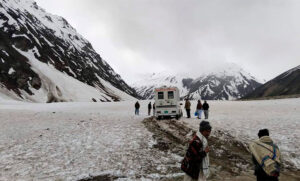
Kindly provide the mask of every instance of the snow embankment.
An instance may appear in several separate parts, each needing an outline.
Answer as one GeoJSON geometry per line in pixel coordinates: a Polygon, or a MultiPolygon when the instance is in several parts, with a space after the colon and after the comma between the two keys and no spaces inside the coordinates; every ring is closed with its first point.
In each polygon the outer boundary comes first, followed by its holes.
{"type": "Polygon", "coordinates": [[[106,87],[106,90],[90,86],[70,76],[55,69],[52,65],[41,62],[35,58],[34,54],[39,52],[36,48],[34,50],[30,50],[26,52],[19,49],[15,48],[18,52],[27,57],[32,67],[33,71],[38,74],[42,81],[42,88],[38,90],[31,88],[29,89],[35,94],[29,95],[24,91],[22,91],[25,100],[35,102],[48,102],[53,99],[58,102],[70,102],[74,101],[81,102],[103,101],[101,102],[110,101],[114,101],[113,97],[114,97],[120,100],[135,100],[135,98],[121,91],[114,87],[108,82],[98,77],[100,82],[106,87]]]}

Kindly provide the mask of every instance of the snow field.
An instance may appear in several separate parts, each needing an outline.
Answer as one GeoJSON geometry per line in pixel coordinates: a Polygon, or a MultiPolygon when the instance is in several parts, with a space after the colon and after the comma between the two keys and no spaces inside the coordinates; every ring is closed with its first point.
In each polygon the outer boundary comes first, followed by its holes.
{"type": "MultiPolygon", "coordinates": [[[[118,180],[152,180],[162,176],[169,177],[168,168],[179,167],[180,157],[168,152],[162,152],[153,148],[155,141],[150,133],[141,122],[146,117],[148,101],[141,101],[141,116],[134,116],[134,101],[102,103],[63,103],[45,104],[4,101],[3,97],[0,106],[0,125],[0,180],[75,180],[93,175],[109,174],[122,177],[118,180]]],[[[300,141],[299,124],[300,113],[299,108],[300,99],[284,99],[280,100],[256,101],[207,101],[210,105],[210,121],[214,130],[222,130],[228,132],[238,140],[246,144],[257,138],[258,129],[268,128],[273,139],[278,145],[283,155],[284,163],[294,168],[299,168],[300,163],[299,146],[300,141]]],[[[200,120],[195,118],[189,119],[182,117],[181,121],[188,123],[191,127],[198,128],[200,120]]],[[[192,101],[192,116],[196,105],[196,101],[192,101]]]]}
{"type": "MultiPolygon", "coordinates": [[[[138,176],[145,180],[167,174],[168,167],[178,167],[177,163],[181,158],[170,153],[160,151],[151,147],[156,143],[149,131],[144,126],[141,122],[146,115],[134,116],[134,102],[128,101],[129,102],[109,103],[68,103],[46,104],[37,104],[29,103],[15,105],[11,104],[0,105],[0,112],[1,116],[0,121],[1,126],[0,131],[0,180],[75,180],[93,175],[110,174],[128,178],[123,180],[130,180],[134,179],[138,176]]],[[[146,103],[142,105],[142,112],[146,113],[146,103]]]]}

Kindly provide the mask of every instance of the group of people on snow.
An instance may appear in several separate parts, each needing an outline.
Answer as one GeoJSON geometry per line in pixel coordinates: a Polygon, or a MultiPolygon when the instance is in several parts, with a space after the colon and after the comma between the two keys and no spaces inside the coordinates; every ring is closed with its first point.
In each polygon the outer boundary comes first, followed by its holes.
{"type": "MultiPolygon", "coordinates": [[[[202,112],[204,112],[205,119],[208,119],[209,109],[209,104],[205,100],[203,106],[201,102],[199,99],[196,108],[195,116],[197,116],[199,120],[200,119],[201,119],[202,112]]],[[[185,102],[185,107],[187,115],[187,118],[189,118],[191,117],[190,112],[191,108],[191,104],[189,100],[187,98],[185,102]]],[[[150,117],[151,113],[152,108],[153,110],[153,116],[155,116],[155,103],[151,104],[153,103],[149,102],[148,107],[148,114],[150,117]]],[[[139,113],[140,105],[138,101],[135,104],[135,115],[139,115],[139,113]]]]}
{"type": "MultiPolygon", "coordinates": [[[[185,172],[184,181],[206,181],[210,174],[210,165],[209,156],[210,148],[208,145],[208,137],[210,136],[212,128],[208,121],[202,121],[200,124],[199,129],[190,142],[185,155],[181,163],[181,170],[185,172]]],[[[280,172],[281,162],[280,152],[278,147],[269,136],[269,129],[263,129],[258,131],[258,135],[259,139],[250,143],[249,148],[252,155],[252,160],[255,168],[253,173],[256,175],[257,181],[278,181],[279,176],[280,172]]]]}
{"type": "MultiPolygon", "coordinates": [[[[201,119],[202,113],[203,111],[204,113],[205,119],[208,119],[209,113],[209,103],[208,105],[207,101],[204,101],[203,105],[199,99],[196,107],[195,116],[197,116],[198,119],[201,119]]],[[[191,113],[191,104],[188,98],[187,100],[186,98],[185,102],[185,106],[187,117],[188,118],[192,117],[191,116],[190,111],[191,113]]]]}
{"type": "Polygon", "coordinates": [[[149,103],[148,106],[148,114],[150,117],[152,107],[153,109],[153,116],[155,116],[155,104],[154,102],[152,106],[150,101],[149,103]]]}
{"type": "MultiPolygon", "coordinates": [[[[148,114],[150,117],[151,111],[152,108],[153,110],[153,116],[155,116],[155,104],[154,102],[152,106],[150,101],[149,103],[148,106],[148,114]]],[[[135,115],[139,115],[139,113],[140,105],[138,101],[135,103],[135,115]]]]}
{"type": "MultiPolygon", "coordinates": [[[[208,142],[208,139],[211,133],[212,127],[208,121],[201,121],[198,130],[190,142],[185,155],[181,163],[181,169],[185,172],[184,181],[206,181],[210,174],[210,169],[209,152],[211,152],[208,142]]],[[[269,136],[269,129],[261,129],[258,133],[259,139],[250,143],[249,145],[249,149],[252,155],[252,160],[255,168],[254,174],[256,175],[257,181],[278,181],[279,175],[280,174],[281,160],[280,152],[278,147],[269,136]]],[[[208,119],[209,105],[206,100],[202,105],[200,99],[197,104],[195,114],[200,120],[202,112],[204,112],[205,119],[208,119]]],[[[190,118],[191,104],[187,98],[185,101],[185,107],[188,119],[190,118]]],[[[155,116],[155,102],[152,106],[150,101],[148,107],[148,115],[150,115],[153,108],[153,116],[155,116]]],[[[140,105],[138,101],[135,104],[135,114],[139,116],[140,105]]]]}

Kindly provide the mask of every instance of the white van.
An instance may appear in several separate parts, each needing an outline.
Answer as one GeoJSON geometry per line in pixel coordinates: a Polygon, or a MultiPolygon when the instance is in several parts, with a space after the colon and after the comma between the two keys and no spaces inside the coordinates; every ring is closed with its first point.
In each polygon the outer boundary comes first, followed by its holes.
{"type": "Polygon", "coordinates": [[[156,107],[155,111],[155,115],[157,119],[160,119],[164,117],[174,117],[177,119],[179,119],[182,115],[181,105],[183,105],[180,102],[180,96],[179,89],[176,87],[169,87],[163,86],[165,87],[157,88],[155,90],[155,107],[156,107]]]}

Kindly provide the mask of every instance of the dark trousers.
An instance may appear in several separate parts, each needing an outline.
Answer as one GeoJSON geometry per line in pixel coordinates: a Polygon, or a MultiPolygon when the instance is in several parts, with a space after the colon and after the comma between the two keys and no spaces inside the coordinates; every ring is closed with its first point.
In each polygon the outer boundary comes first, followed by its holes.
{"type": "Polygon", "coordinates": [[[208,119],[208,114],[209,114],[208,110],[204,110],[205,119],[208,119]]]}
{"type": "Polygon", "coordinates": [[[187,117],[188,118],[192,117],[190,115],[190,109],[186,109],[187,117]]]}
{"type": "Polygon", "coordinates": [[[139,109],[136,108],[135,111],[135,115],[139,115],[139,109]]]}

